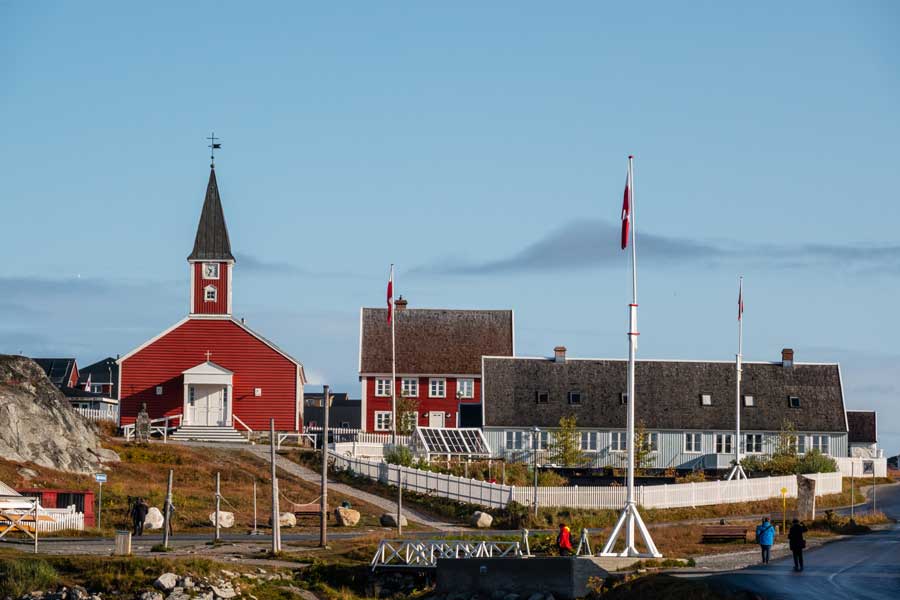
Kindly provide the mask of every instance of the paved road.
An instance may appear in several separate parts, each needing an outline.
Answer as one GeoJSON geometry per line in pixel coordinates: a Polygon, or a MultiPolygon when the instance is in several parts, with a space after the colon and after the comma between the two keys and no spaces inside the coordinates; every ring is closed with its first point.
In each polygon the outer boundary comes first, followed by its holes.
{"type": "MultiPolygon", "coordinates": [[[[805,553],[805,571],[795,574],[791,557],[771,562],[768,566],[759,565],[731,573],[712,576],[706,579],[712,586],[735,590],[741,589],[754,592],[767,599],[780,599],[823,600],[833,598],[848,598],[870,600],[895,600],[900,598],[900,525],[894,524],[891,528],[866,535],[852,537],[823,546],[805,553]]],[[[900,485],[880,487],[877,493],[877,507],[893,519],[900,519],[900,485]]],[[[870,508],[856,508],[858,514],[870,508]]]]}

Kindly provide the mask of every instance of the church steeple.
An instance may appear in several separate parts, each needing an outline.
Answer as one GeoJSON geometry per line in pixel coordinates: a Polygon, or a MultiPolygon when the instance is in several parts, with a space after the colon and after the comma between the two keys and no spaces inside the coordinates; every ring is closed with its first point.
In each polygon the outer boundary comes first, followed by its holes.
{"type": "Polygon", "coordinates": [[[230,242],[223,210],[220,199],[214,167],[211,167],[208,185],[192,252],[188,257],[188,261],[219,260],[235,261],[231,251],[230,242]]]}
{"type": "Polygon", "coordinates": [[[191,296],[190,315],[200,317],[229,317],[232,313],[232,271],[235,261],[231,248],[217,183],[214,165],[211,165],[209,180],[192,252],[188,257],[191,271],[191,296]]]}

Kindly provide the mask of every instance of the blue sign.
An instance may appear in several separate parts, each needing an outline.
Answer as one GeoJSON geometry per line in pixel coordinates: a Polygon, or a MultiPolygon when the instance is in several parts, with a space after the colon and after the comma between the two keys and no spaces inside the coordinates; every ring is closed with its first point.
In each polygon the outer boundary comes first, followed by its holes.
{"type": "Polygon", "coordinates": [[[104,473],[98,473],[94,475],[95,479],[98,483],[103,483],[107,481],[107,475],[104,473]]]}

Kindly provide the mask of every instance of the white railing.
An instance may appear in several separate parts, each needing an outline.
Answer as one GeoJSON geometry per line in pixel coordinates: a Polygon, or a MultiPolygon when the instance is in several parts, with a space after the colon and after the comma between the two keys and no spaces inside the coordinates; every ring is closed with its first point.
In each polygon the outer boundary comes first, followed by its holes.
{"type": "Polygon", "coordinates": [[[74,411],[92,421],[105,421],[118,422],[118,406],[114,405],[107,405],[102,408],[94,408],[72,407],[74,411]]]}
{"type": "Polygon", "coordinates": [[[382,459],[386,448],[391,446],[389,444],[379,443],[367,443],[355,442],[338,442],[331,445],[331,447],[335,453],[346,456],[382,459]]]}
{"type": "MultiPolygon", "coordinates": [[[[515,487],[384,463],[330,451],[335,467],[385,484],[396,485],[400,482],[405,490],[438,496],[474,505],[497,508],[506,507],[512,500],[524,505],[533,505],[535,492],[533,487],[515,487]]],[[[754,501],[781,497],[781,488],[787,488],[787,497],[797,497],[797,476],[787,476],[728,481],[720,480],[705,482],[637,487],[635,491],[637,503],[647,508],[664,508],[687,507],[754,501]]],[[[623,486],[574,486],[570,487],[537,487],[537,506],[601,509],[615,509],[624,506],[626,492],[623,486]]],[[[817,480],[816,496],[841,493],[842,473],[820,473],[806,476],[817,480]]]]}
{"type": "Polygon", "coordinates": [[[879,477],[887,477],[887,459],[883,457],[877,458],[851,457],[832,457],[835,461],[840,471],[844,477],[850,477],[852,475],[856,477],[870,477],[873,475],[872,471],[865,472],[866,466],[864,463],[871,463],[874,470],[874,476],[879,477]]]}
{"type": "MultiPolygon", "coordinates": [[[[174,423],[177,420],[179,427],[182,423],[183,414],[177,414],[150,420],[150,434],[157,433],[161,435],[164,443],[167,442],[167,438],[170,430],[176,427],[174,423]]],[[[127,440],[132,440],[135,435],[135,424],[129,424],[122,427],[123,433],[123,437],[127,440]]]]}
{"type": "MultiPolygon", "coordinates": [[[[378,433],[366,432],[357,428],[333,428],[329,427],[329,439],[335,442],[349,442],[354,441],[362,443],[395,443],[408,446],[411,442],[411,436],[407,435],[396,435],[396,443],[391,433],[378,433]]],[[[323,428],[320,426],[311,426],[304,429],[306,433],[313,434],[320,437],[323,428]]]]}
{"type": "Polygon", "coordinates": [[[253,432],[252,428],[248,426],[236,415],[232,414],[232,420],[238,424],[246,430],[245,437],[253,444],[252,436],[253,432]]]}
{"type": "Polygon", "coordinates": [[[436,540],[382,540],[370,564],[373,570],[380,567],[401,567],[430,568],[437,567],[437,559],[458,559],[496,557],[523,557],[519,541],[504,541],[436,540]]]}

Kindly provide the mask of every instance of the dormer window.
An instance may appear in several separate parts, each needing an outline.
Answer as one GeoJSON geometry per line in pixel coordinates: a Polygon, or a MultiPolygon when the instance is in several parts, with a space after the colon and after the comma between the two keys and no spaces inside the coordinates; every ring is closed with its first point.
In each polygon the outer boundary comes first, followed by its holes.
{"type": "Polygon", "coordinates": [[[712,404],[712,398],[711,394],[701,394],[700,398],[701,400],[701,405],[704,406],[711,406],[712,404]]]}
{"type": "Polygon", "coordinates": [[[581,391],[570,391],[568,394],[568,398],[569,404],[578,405],[582,404],[582,395],[581,391]]]}
{"type": "Polygon", "coordinates": [[[800,408],[801,404],[800,398],[795,396],[790,396],[789,399],[789,404],[790,408],[800,408]]]}
{"type": "Polygon", "coordinates": [[[205,279],[219,279],[219,263],[203,263],[202,267],[203,277],[205,279]]]}
{"type": "Polygon", "coordinates": [[[537,391],[535,395],[536,403],[541,404],[545,404],[549,403],[549,391],[537,391]]]}
{"type": "Polygon", "coordinates": [[[217,290],[215,286],[209,285],[204,288],[204,298],[206,302],[217,302],[217,290]]]}

